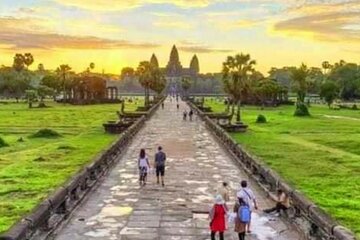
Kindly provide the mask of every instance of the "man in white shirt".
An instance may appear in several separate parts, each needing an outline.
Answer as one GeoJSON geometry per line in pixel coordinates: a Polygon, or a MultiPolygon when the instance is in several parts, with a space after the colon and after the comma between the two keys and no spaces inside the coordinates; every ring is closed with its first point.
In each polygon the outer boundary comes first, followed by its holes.
{"type": "MultiPolygon", "coordinates": [[[[242,198],[244,201],[249,207],[251,211],[251,213],[254,209],[257,210],[258,208],[258,207],[255,195],[254,194],[251,189],[246,186],[248,186],[247,181],[243,180],[242,182],[241,180],[241,188],[237,193],[237,199],[242,198]]],[[[249,233],[252,231],[250,230],[251,218],[250,221],[247,225],[247,232],[249,233]]]]}

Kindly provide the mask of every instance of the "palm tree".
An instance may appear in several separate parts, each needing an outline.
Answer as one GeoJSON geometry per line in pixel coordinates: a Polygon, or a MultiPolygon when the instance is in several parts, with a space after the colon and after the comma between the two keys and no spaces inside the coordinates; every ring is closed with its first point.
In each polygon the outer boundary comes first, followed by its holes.
{"type": "Polygon", "coordinates": [[[32,54],[30,53],[25,53],[24,56],[24,62],[27,67],[27,70],[29,66],[34,62],[34,58],[32,54]]]}
{"type": "Polygon", "coordinates": [[[309,74],[309,70],[307,66],[303,63],[300,67],[293,70],[292,71],[291,77],[294,83],[293,87],[297,94],[297,99],[295,115],[302,116],[309,115],[308,110],[305,104],[305,99],[308,88],[308,83],[307,78],[309,74]]]}
{"type": "Polygon", "coordinates": [[[324,74],[327,74],[329,69],[330,69],[331,66],[329,62],[328,61],[324,61],[323,63],[322,61],[322,67],[324,70],[324,74]]]}
{"type": "Polygon", "coordinates": [[[66,97],[66,87],[67,77],[71,69],[71,67],[70,66],[66,64],[63,64],[59,66],[56,71],[58,75],[62,82],[63,92],[63,97],[65,103],[66,97]]]}
{"type": "Polygon", "coordinates": [[[13,68],[17,71],[19,72],[24,69],[25,61],[25,59],[23,55],[21,54],[15,54],[13,64],[13,68]]]}
{"type": "Polygon", "coordinates": [[[184,92],[186,97],[187,97],[188,93],[188,89],[189,90],[191,86],[191,82],[190,78],[186,77],[184,77],[183,79],[182,77],[181,86],[184,92]]]}
{"type": "Polygon", "coordinates": [[[91,62],[89,66],[89,67],[92,71],[95,67],[95,63],[91,62]]]}
{"type": "Polygon", "coordinates": [[[226,61],[223,64],[223,68],[222,73],[223,77],[224,89],[231,99],[233,103],[232,109],[234,110],[234,105],[236,102],[237,106],[236,120],[239,124],[241,122],[240,109],[241,101],[243,93],[247,91],[249,85],[248,81],[250,77],[254,71],[254,66],[256,63],[256,61],[251,59],[250,55],[241,53],[234,56],[228,56],[226,61]]]}
{"type": "Polygon", "coordinates": [[[144,61],[140,62],[136,72],[136,74],[138,77],[140,83],[144,89],[145,101],[145,106],[146,108],[149,107],[149,92],[151,84],[151,77],[152,79],[151,72],[151,65],[149,61],[144,61]]]}

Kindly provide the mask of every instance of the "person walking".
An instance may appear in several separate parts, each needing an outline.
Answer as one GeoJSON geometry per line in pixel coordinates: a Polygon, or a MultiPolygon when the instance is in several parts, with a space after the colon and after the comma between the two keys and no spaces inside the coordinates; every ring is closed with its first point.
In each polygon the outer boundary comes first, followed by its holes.
{"type": "Polygon", "coordinates": [[[193,111],[194,110],[190,109],[189,114],[189,120],[192,121],[193,111]]]}
{"type": "Polygon", "coordinates": [[[145,150],[146,149],[141,149],[140,152],[138,160],[139,176],[139,182],[140,186],[145,186],[146,184],[147,174],[149,168],[150,170],[150,166],[149,161],[146,155],[145,150]]]}
{"type": "Polygon", "coordinates": [[[277,191],[277,195],[276,196],[270,195],[270,196],[276,203],[275,207],[268,209],[263,210],[263,212],[268,213],[276,212],[276,215],[279,216],[281,211],[281,210],[286,211],[290,206],[290,202],[289,197],[282,189],[278,189],[277,191]]]}
{"type": "MultiPolygon", "coordinates": [[[[250,208],[250,211],[253,212],[253,211],[258,209],[258,205],[256,199],[256,198],[253,192],[249,187],[248,189],[248,185],[247,181],[243,180],[242,182],[241,180],[241,188],[237,193],[237,198],[241,198],[250,208]]],[[[251,233],[251,218],[249,222],[247,225],[247,232],[250,233],[251,233]]]]}
{"type": "Polygon", "coordinates": [[[165,186],[164,181],[165,174],[165,170],[166,154],[162,151],[162,147],[160,146],[158,147],[158,151],[155,155],[155,166],[156,170],[157,184],[161,183],[159,182],[161,176],[161,182],[163,187],[165,186]]]}
{"type": "Polygon", "coordinates": [[[163,110],[164,108],[164,100],[161,104],[162,108],[163,110]]]}
{"type": "Polygon", "coordinates": [[[183,115],[183,120],[186,120],[187,118],[187,112],[188,111],[184,110],[183,115]]]}
{"type": "Polygon", "coordinates": [[[244,200],[241,198],[239,198],[236,202],[234,206],[234,207],[233,211],[235,215],[236,214],[235,222],[235,226],[234,230],[237,234],[238,233],[239,240],[245,240],[246,228],[246,223],[242,222],[238,214],[239,210],[240,207],[245,205],[246,204],[244,200]]]}
{"type": "Polygon", "coordinates": [[[215,198],[215,202],[209,214],[210,221],[211,239],[211,240],[215,240],[215,236],[218,231],[219,233],[220,240],[224,240],[224,231],[226,230],[225,221],[225,217],[227,213],[228,209],[221,195],[218,194],[215,198]]]}
{"type": "Polygon", "coordinates": [[[221,187],[218,190],[218,192],[222,197],[225,202],[226,203],[230,201],[230,193],[227,182],[223,182],[221,187]]]}
{"type": "Polygon", "coordinates": [[[177,106],[176,104],[177,107],[177,110],[179,110],[179,104],[177,102],[177,106]]]}

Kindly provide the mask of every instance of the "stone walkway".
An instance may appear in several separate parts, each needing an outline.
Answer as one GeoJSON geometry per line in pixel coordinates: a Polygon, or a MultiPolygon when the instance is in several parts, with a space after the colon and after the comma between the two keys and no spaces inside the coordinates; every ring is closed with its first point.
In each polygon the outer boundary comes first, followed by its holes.
{"type": "MultiPolygon", "coordinates": [[[[209,239],[209,226],[206,213],[212,205],[214,196],[222,181],[228,181],[233,191],[231,202],[235,202],[235,194],[241,179],[249,179],[238,167],[214,139],[201,120],[196,118],[191,122],[182,120],[182,111],[189,108],[185,103],[180,102],[180,110],[177,110],[175,100],[165,102],[165,110],[159,109],[138,134],[109,176],[105,179],[97,189],[89,195],[87,199],[72,216],[64,228],[59,230],[55,239],[62,240],[97,239],[145,240],[149,239],[172,240],[202,240],[209,239]],[[139,187],[138,180],[137,159],[140,148],[145,148],[152,164],[156,147],[161,144],[168,157],[166,171],[166,186],[162,187],[156,184],[156,177],[152,173],[148,178],[148,184],[144,187],[139,187]]],[[[280,220],[263,216],[260,211],[253,216],[253,233],[247,239],[258,240],[281,239],[301,239],[298,234],[280,220]]],[[[273,205],[257,187],[250,180],[250,185],[253,189],[258,199],[260,208],[266,208],[273,205]]],[[[225,239],[237,239],[233,232],[233,226],[229,226],[225,239]]]]}

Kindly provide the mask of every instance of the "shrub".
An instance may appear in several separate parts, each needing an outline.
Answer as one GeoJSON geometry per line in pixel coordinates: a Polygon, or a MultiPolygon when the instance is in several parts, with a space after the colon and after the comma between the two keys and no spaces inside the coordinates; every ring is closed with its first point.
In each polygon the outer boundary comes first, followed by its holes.
{"type": "Polygon", "coordinates": [[[310,114],[308,110],[308,107],[303,103],[298,103],[296,107],[296,109],[294,115],[295,116],[310,116],[310,114]]]}
{"type": "Polygon", "coordinates": [[[266,123],[267,121],[266,117],[264,115],[260,114],[257,116],[256,123],[266,123]]]}
{"type": "Polygon", "coordinates": [[[35,138],[57,138],[62,136],[57,132],[53,130],[49,129],[44,128],[46,129],[41,129],[37,132],[30,136],[30,137],[35,138]]]}
{"type": "Polygon", "coordinates": [[[355,103],[352,107],[353,110],[358,110],[358,108],[356,104],[355,103]]]}
{"type": "Polygon", "coordinates": [[[4,139],[0,137],[0,148],[9,146],[9,144],[5,142],[5,140],[4,139]]]}

